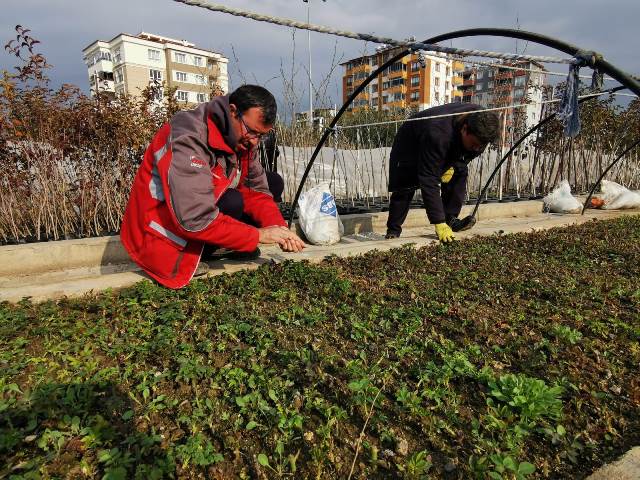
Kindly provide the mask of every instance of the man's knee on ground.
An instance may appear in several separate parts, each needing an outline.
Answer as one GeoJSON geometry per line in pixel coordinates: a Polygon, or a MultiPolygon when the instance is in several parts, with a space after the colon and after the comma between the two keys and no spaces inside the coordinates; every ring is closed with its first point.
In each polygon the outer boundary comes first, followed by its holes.
{"type": "Polygon", "coordinates": [[[224,214],[232,217],[239,221],[242,218],[244,209],[244,202],[241,194],[238,190],[232,189],[228,189],[217,202],[217,205],[220,211],[224,214]]]}

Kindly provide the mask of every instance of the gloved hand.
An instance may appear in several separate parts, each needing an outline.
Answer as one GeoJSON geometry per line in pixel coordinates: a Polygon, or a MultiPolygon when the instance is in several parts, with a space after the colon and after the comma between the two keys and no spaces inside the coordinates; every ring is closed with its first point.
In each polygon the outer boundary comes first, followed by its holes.
{"type": "Polygon", "coordinates": [[[435,224],[435,228],[437,235],[439,239],[442,243],[448,243],[453,241],[455,237],[451,228],[445,223],[438,223],[440,224],[435,224]]]}
{"type": "Polygon", "coordinates": [[[452,178],[454,174],[454,169],[455,168],[451,167],[449,169],[445,171],[443,175],[441,177],[441,182],[444,183],[449,183],[452,178]]]}

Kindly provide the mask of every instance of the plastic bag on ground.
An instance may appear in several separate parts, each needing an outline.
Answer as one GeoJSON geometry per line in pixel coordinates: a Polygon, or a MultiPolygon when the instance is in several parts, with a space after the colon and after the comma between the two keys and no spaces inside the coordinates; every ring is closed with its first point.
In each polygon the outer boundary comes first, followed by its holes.
{"type": "Polygon", "coordinates": [[[299,223],[308,241],[316,245],[330,245],[339,242],[344,231],[343,226],[338,214],[334,198],[330,191],[328,182],[324,182],[306,191],[301,195],[298,201],[298,215],[299,223]]]}
{"type": "Polygon", "coordinates": [[[612,181],[602,180],[601,183],[602,199],[604,202],[602,209],[629,209],[640,208],[640,192],[632,191],[621,185],[612,181]]]}
{"type": "Polygon", "coordinates": [[[543,201],[545,206],[545,210],[555,213],[580,213],[582,210],[582,205],[576,198],[571,195],[571,189],[567,180],[563,180],[552,192],[543,198],[543,201]]]}

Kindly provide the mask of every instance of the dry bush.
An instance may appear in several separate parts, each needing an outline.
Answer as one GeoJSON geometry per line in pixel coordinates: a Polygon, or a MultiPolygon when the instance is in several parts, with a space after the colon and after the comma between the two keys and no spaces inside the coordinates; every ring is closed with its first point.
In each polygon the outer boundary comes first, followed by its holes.
{"type": "Polygon", "coordinates": [[[92,236],[118,232],[131,183],[146,147],[155,132],[178,108],[169,90],[166,94],[166,100],[160,108],[153,103],[156,86],[146,88],[141,98],[123,97],[116,99],[105,95],[89,98],[76,87],[66,84],[56,90],[50,88],[46,70],[50,67],[42,56],[34,51],[37,41],[30,36],[28,30],[17,26],[18,39],[4,46],[22,62],[16,69],[17,73],[3,72],[0,84],[0,170],[4,173],[0,182],[0,242],[10,242],[92,236]]]}

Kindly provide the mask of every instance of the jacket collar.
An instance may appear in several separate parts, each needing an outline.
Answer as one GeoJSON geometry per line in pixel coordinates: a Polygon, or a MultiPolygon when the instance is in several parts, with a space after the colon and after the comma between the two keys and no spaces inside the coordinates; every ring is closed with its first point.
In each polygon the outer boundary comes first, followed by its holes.
{"type": "Polygon", "coordinates": [[[230,154],[234,154],[234,147],[236,146],[238,139],[231,124],[231,113],[229,107],[229,96],[217,96],[207,104],[206,112],[209,146],[213,149],[222,151],[230,154]]]}

